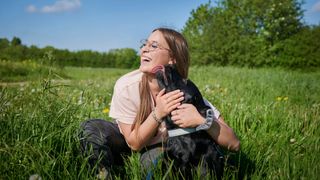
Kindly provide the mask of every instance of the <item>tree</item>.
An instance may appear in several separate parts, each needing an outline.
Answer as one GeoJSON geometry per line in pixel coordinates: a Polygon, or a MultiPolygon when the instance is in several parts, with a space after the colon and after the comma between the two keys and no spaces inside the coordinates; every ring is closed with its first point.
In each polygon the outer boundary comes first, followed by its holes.
{"type": "Polygon", "coordinates": [[[122,68],[132,68],[136,66],[138,64],[135,62],[137,59],[137,53],[134,49],[130,48],[123,48],[121,49],[114,49],[109,51],[109,52],[114,59],[113,60],[115,63],[115,67],[122,68]]]}
{"type": "Polygon", "coordinates": [[[11,40],[11,45],[14,46],[18,46],[22,45],[22,43],[20,39],[21,38],[16,37],[13,37],[12,42],[11,40]]]}
{"type": "Polygon", "coordinates": [[[10,46],[10,43],[8,39],[4,38],[0,38],[0,50],[4,49],[10,46]]]}
{"type": "Polygon", "coordinates": [[[191,12],[191,16],[188,20],[182,32],[189,41],[192,61],[197,64],[204,64],[211,63],[224,65],[229,64],[233,64],[251,66],[260,66],[272,64],[277,57],[279,53],[278,43],[294,35],[300,31],[303,25],[301,22],[303,16],[303,12],[301,8],[302,2],[297,0],[285,0],[281,1],[273,0],[268,1],[260,0],[220,0],[214,7],[209,3],[199,6],[196,10],[191,12]]]}
{"type": "Polygon", "coordinates": [[[283,66],[294,68],[301,67],[320,67],[320,40],[319,42],[320,36],[320,26],[305,26],[300,32],[280,43],[279,46],[282,52],[279,56],[279,64],[283,66]]]}
{"type": "Polygon", "coordinates": [[[182,31],[182,33],[187,40],[189,44],[190,54],[192,61],[193,59],[192,63],[197,64],[208,64],[208,58],[204,55],[210,53],[210,49],[207,45],[211,46],[210,45],[210,40],[206,35],[206,33],[209,29],[208,25],[212,20],[213,16],[211,7],[210,6],[210,1],[209,3],[200,5],[196,10],[192,10],[191,15],[185,25],[182,31]]]}
{"type": "Polygon", "coordinates": [[[8,59],[6,52],[10,45],[10,44],[9,40],[5,38],[1,38],[0,41],[0,60],[3,59],[8,59]]]}

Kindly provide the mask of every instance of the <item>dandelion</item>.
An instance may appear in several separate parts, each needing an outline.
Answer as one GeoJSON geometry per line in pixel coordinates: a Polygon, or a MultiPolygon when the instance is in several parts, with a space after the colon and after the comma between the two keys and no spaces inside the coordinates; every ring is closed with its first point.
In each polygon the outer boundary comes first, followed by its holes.
{"type": "Polygon", "coordinates": [[[37,174],[34,174],[30,176],[29,179],[30,180],[42,180],[41,176],[37,174]]]}
{"type": "Polygon", "coordinates": [[[108,112],[109,114],[110,109],[109,111],[109,107],[108,109],[107,107],[103,109],[103,113],[107,114],[108,112]]]}
{"type": "Polygon", "coordinates": [[[280,96],[276,98],[277,101],[281,101],[282,100],[282,96],[281,98],[280,96]]]}
{"type": "Polygon", "coordinates": [[[286,96],[282,98],[284,99],[282,100],[287,101],[288,99],[288,97],[286,96]]]}
{"type": "Polygon", "coordinates": [[[295,138],[291,138],[290,141],[290,143],[295,143],[296,142],[295,138]]]}

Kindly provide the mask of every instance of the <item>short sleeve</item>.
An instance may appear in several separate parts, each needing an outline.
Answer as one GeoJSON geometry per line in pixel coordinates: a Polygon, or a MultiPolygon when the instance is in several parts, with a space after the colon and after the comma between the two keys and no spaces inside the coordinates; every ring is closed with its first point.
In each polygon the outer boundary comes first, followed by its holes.
{"type": "Polygon", "coordinates": [[[115,85],[113,94],[110,107],[110,111],[109,116],[114,119],[118,122],[119,121],[126,124],[133,124],[135,118],[138,111],[140,102],[139,87],[139,81],[130,81],[132,80],[127,78],[123,78],[118,81],[117,81],[115,85]]]}
{"type": "Polygon", "coordinates": [[[136,105],[135,105],[130,98],[128,98],[126,93],[122,91],[123,92],[119,92],[115,91],[114,92],[111,103],[109,116],[117,121],[119,121],[128,124],[133,124],[134,119],[135,119],[137,111],[136,105]]]}

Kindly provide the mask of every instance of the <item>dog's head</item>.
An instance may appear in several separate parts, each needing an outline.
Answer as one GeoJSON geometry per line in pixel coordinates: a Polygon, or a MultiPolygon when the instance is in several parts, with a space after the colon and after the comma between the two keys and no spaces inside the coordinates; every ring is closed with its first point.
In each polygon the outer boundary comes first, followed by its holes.
{"type": "Polygon", "coordinates": [[[154,73],[158,82],[158,84],[160,88],[161,89],[165,88],[167,93],[177,89],[181,89],[181,87],[186,86],[187,82],[187,80],[181,77],[181,76],[178,72],[175,65],[171,65],[170,64],[166,65],[160,65],[153,68],[152,73],[154,73]]]}
{"type": "Polygon", "coordinates": [[[184,93],[184,100],[180,103],[187,103],[195,105],[195,106],[202,115],[205,116],[206,110],[211,107],[209,107],[204,103],[203,98],[199,90],[195,84],[191,81],[183,78],[182,77],[177,70],[175,65],[160,65],[153,68],[152,73],[154,73],[158,82],[158,84],[160,88],[161,89],[165,88],[166,93],[169,92],[179,89],[184,93]]]}

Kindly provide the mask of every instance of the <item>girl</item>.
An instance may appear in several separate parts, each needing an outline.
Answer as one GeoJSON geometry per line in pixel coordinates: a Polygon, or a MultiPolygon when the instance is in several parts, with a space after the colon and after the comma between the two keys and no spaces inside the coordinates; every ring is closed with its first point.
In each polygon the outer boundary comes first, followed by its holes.
{"type": "MultiPolygon", "coordinates": [[[[122,165],[124,155],[129,155],[132,150],[141,152],[141,162],[146,169],[166,150],[163,147],[167,137],[167,131],[161,119],[171,113],[173,122],[183,128],[196,127],[208,123],[206,118],[202,117],[192,104],[183,104],[179,103],[183,100],[183,93],[178,90],[170,92],[165,94],[164,89],[159,89],[157,81],[151,71],[156,65],[175,64],[179,72],[184,78],[188,78],[189,58],[188,46],[184,37],[178,32],[174,30],[166,28],[156,28],[150,35],[147,40],[142,41],[140,53],[140,65],[139,69],[122,76],[115,84],[109,115],[116,122],[110,122],[103,120],[96,119],[87,121],[82,124],[81,144],[83,152],[87,155],[91,155],[89,161],[92,166],[100,159],[99,165],[108,169],[113,165],[122,165]]],[[[232,151],[238,151],[240,147],[240,143],[233,131],[224,121],[223,117],[215,107],[211,105],[214,113],[213,119],[209,126],[206,130],[218,145],[232,151]]]]}

